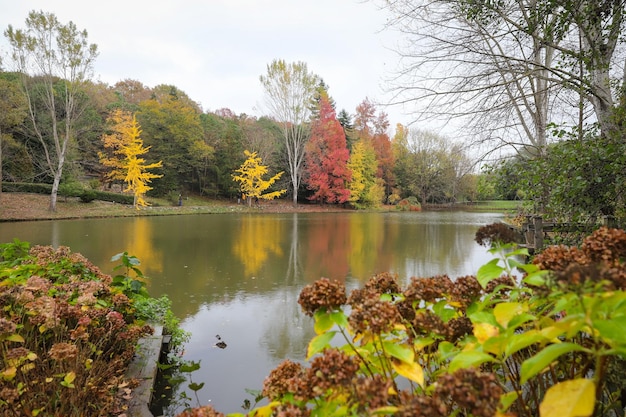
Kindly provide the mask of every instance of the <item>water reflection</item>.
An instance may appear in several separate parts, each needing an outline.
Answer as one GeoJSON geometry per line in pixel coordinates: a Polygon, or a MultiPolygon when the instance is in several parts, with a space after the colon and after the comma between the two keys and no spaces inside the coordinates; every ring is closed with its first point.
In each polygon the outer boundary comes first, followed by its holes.
{"type": "Polygon", "coordinates": [[[452,212],[408,213],[231,214],[15,223],[0,223],[0,240],[4,242],[17,238],[36,244],[64,245],[84,255],[109,274],[112,270],[111,255],[125,251],[141,260],[140,268],[150,278],[149,290],[153,296],[169,295],[174,312],[183,319],[183,326],[193,334],[185,355],[186,360],[201,360],[202,368],[192,376],[195,382],[207,384],[199,393],[202,404],[210,402],[223,412],[238,412],[247,388],[259,389],[266,374],[285,358],[300,360],[304,357],[307,343],[313,335],[310,319],[300,312],[297,300],[301,287],[323,276],[343,280],[350,286],[356,286],[377,272],[391,271],[407,282],[411,276],[429,276],[447,272],[452,278],[473,273],[491,258],[483,248],[472,242],[476,228],[498,219],[498,214],[452,212]],[[218,333],[229,346],[225,349],[214,348],[218,333]]]}

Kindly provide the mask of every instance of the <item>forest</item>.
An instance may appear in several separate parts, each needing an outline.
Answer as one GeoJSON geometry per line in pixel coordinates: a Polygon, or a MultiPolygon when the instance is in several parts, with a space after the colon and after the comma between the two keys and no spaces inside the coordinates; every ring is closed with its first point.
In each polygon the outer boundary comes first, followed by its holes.
{"type": "Polygon", "coordinates": [[[190,95],[173,85],[146,86],[139,80],[123,79],[112,85],[93,81],[93,63],[98,57],[97,45],[88,43],[87,31],[78,29],[73,22],[62,23],[52,13],[30,12],[24,29],[9,28],[3,33],[9,45],[0,68],[0,154],[3,182],[52,184],[51,209],[59,187],[88,187],[101,190],[127,190],[121,175],[114,175],[116,150],[104,145],[114,130],[113,115],[120,110],[136,120],[145,152],[141,159],[150,168],[148,196],[177,196],[191,193],[212,198],[237,199],[243,191],[233,176],[246,160],[245,152],[254,153],[271,178],[278,175],[269,192],[287,191],[282,198],[291,198],[295,204],[307,202],[369,208],[414,196],[421,204],[446,204],[487,199],[524,199],[527,211],[561,220],[591,221],[605,215],[624,217],[624,98],[623,43],[624,5],[622,1],[582,2],[579,6],[548,1],[525,5],[514,2],[441,2],[400,0],[381,4],[394,17],[388,27],[402,31],[408,43],[397,50],[404,64],[392,85],[398,102],[415,105],[415,123],[392,126],[387,115],[367,96],[354,110],[338,109],[329,86],[303,62],[272,61],[259,79],[269,104],[263,117],[237,113],[227,108],[206,112],[190,95]],[[445,118],[461,126],[454,139],[419,127],[432,117],[445,118]]]}
{"type": "Polygon", "coordinates": [[[294,121],[277,112],[260,117],[236,113],[226,108],[207,113],[185,92],[173,85],[146,86],[139,80],[121,80],[113,85],[92,81],[88,70],[97,56],[97,46],[87,44],[86,32],[72,31],[74,45],[83,48],[75,62],[62,61],[65,52],[38,41],[44,32],[59,37],[76,26],[61,23],[51,13],[31,12],[25,30],[8,29],[5,34],[13,47],[13,59],[0,74],[0,131],[2,135],[2,181],[7,182],[52,184],[54,189],[89,187],[101,190],[127,190],[123,176],[116,172],[114,159],[124,159],[104,140],[115,134],[115,115],[122,112],[135,118],[146,153],[142,155],[147,165],[153,164],[148,195],[164,197],[190,193],[215,198],[237,199],[242,190],[232,176],[247,158],[244,152],[255,152],[271,175],[285,172],[272,189],[286,189],[293,201],[348,205],[359,208],[373,207],[413,195],[425,203],[445,203],[475,198],[471,180],[471,163],[459,146],[449,144],[445,138],[426,132],[416,132],[410,138],[408,129],[398,124],[394,137],[389,136],[390,124],[385,113],[366,97],[353,113],[338,110],[327,86],[321,77],[310,72],[304,62],[288,63],[278,59],[268,65],[268,74],[260,78],[274,102],[289,99],[299,100],[301,110],[294,121]],[[299,84],[289,86],[299,97],[272,96],[275,85],[286,74],[300,75],[299,84]],[[38,50],[38,54],[23,41],[30,36],[38,50]],[[41,67],[53,68],[46,75],[36,72],[41,67]],[[69,67],[75,79],[63,77],[69,67]]]}

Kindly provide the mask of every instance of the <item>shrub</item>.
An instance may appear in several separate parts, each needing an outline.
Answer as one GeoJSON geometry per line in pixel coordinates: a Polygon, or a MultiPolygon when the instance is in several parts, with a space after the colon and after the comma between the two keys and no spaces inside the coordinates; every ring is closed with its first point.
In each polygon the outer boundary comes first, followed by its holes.
{"type": "Polygon", "coordinates": [[[0,408],[2,416],[43,415],[48,416],[121,415],[126,408],[126,401],[135,382],[126,380],[125,374],[139,338],[154,331],[138,316],[137,301],[146,298],[144,277],[136,267],[135,258],[122,253],[118,258],[126,268],[125,273],[114,277],[104,274],[80,254],[72,253],[67,247],[33,246],[17,240],[0,246],[0,331],[0,408]]]}
{"type": "Polygon", "coordinates": [[[626,368],[623,356],[626,352],[626,271],[623,261],[626,255],[626,235],[624,231],[604,228],[593,233],[580,248],[554,247],[537,256],[532,264],[521,264],[518,259],[528,253],[509,244],[491,252],[500,256],[479,269],[477,275],[451,279],[445,275],[426,278],[413,278],[403,289],[392,274],[381,274],[370,279],[362,289],[354,289],[346,299],[344,284],[324,279],[303,288],[299,301],[306,314],[313,316],[316,335],[308,344],[307,365],[284,360],[265,380],[262,393],[269,403],[254,410],[258,415],[339,416],[374,415],[416,416],[536,416],[559,415],[564,417],[622,415],[621,398],[626,389],[622,376],[626,368]],[[512,275],[517,266],[525,273],[522,278],[512,275]]]}
{"type": "Polygon", "coordinates": [[[80,194],[80,198],[82,202],[88,203],[96,199],[97,194],[95,190],[91,189],[86,189],[80,194]]]}
{"type": "Polygon", "coordinates": [[[407,198],[406,198],[399,201],[397,205],[395,206],[396,210],[405,211],[421,211],[421,205],[417,199],[416,197],[412,196],[407,198]]]}

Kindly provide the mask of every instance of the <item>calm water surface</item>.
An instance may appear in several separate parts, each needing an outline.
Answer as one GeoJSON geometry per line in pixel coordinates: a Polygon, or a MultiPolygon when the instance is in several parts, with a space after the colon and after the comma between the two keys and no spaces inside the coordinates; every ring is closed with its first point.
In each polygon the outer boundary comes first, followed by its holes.
{"type": "Polygon", "coordinates": [[[141,260],[140,269],[150,278],[149,291],[155,298],[165,293],[172,300],[174,313],[183,320],[183,327],[193,334],[185,349],[184,359],[201,361],[201,369],[192,374],[193,382],[206,384],[198,393],[201,404],[211,403],[222,412],[240,412],[243,400],[250,397],[244,389],[261,389],[264,376],[284,359],[300,360],[304,358],[307,343],[314,334],[311,321],[300,312],[297,298],[302,287],[322,276],[342,280],[350,287],[358,286],[375,273],[387,271],[397,273],[404,283],[414,276],[430,276],[446,272],[451,278],[476,273],[478,267],[491,259],[486,250],[472,241],[477,228],[500,219],[500,214],[459,212],[423,212],[419,213],[341,213],[225,214],[11,223],[0,223],[0,242],[7,242],[16,237],[34,244],[63,245],[83,254],[106,273],[111,273],[114,265],[109,261],[114,254],[125,251],[141,260]],[[215,348],[217,334],[228,344],[226,349],[215,348]]]}

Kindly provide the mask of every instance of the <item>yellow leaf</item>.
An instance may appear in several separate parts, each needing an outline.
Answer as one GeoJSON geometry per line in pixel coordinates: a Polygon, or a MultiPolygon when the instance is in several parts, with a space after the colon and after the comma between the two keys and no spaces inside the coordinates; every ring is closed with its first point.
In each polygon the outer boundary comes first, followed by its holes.
{"type": "Polygon", "coordinates": [[[280,404],[280,402],[276,401],[274,401],[266,405],[255,409],[251,415],[255,416],[256,417],[268,417],[272,414],[273,410],[276,406],[280,404]]]}
{"type": "Polygon", "coordinates": [[[71,371],[66,374],[64,378],[64,381],[69,384],[73,383],[74,379],[75,381],[76,376],[75,372],[71,371]]]}
{"type": "Polygon", "coordinates": [[[593,414],[595,403],[595,394],[596,388],[594,382],[588,379],[580,378],[581,379],[569,380],[557,384],[548,389],[540,406],[540,417],[587,417],[593,414]]]}
{"type": "Polygon", "coordinates": [[[495,326],[488,323],[478,323],[474,325],[473,332],[479,342],[483,343],[487,340],[493,337],[498,336],[500,330],[495,326]]]}
{"type": "Polygon", "coordinates": [[[510,302],[506,303],[501,303],[496,305],[494,309],[494,315],[496,320],[502,327],[506,328],[510,320],[524,312],[528,311],[528,306],[520,303],[514,302],[510,302]]]}
{"type": "Polygon", "coordinates": [[[12,380],[16,376],[17,368],[12,366],[3,370],[0,374],[0,376],[3,380],[8,381],[12,380]]]}
{"type": "Polygon", "coordinates": [[[408,362],[400,361],[392,357],[392,366],[395,371],[400,375],[410,380],[415,382],[423,387],[424,385],[424,374],[423,370],[421,366],[415,362],[408,362]]]}
{"type": "Polygon", "coordinates": [[[18,343],[23,343],[25,342],[24,338],[20,335],[16,333],[8,336],[5,340],[18,343]]]}

